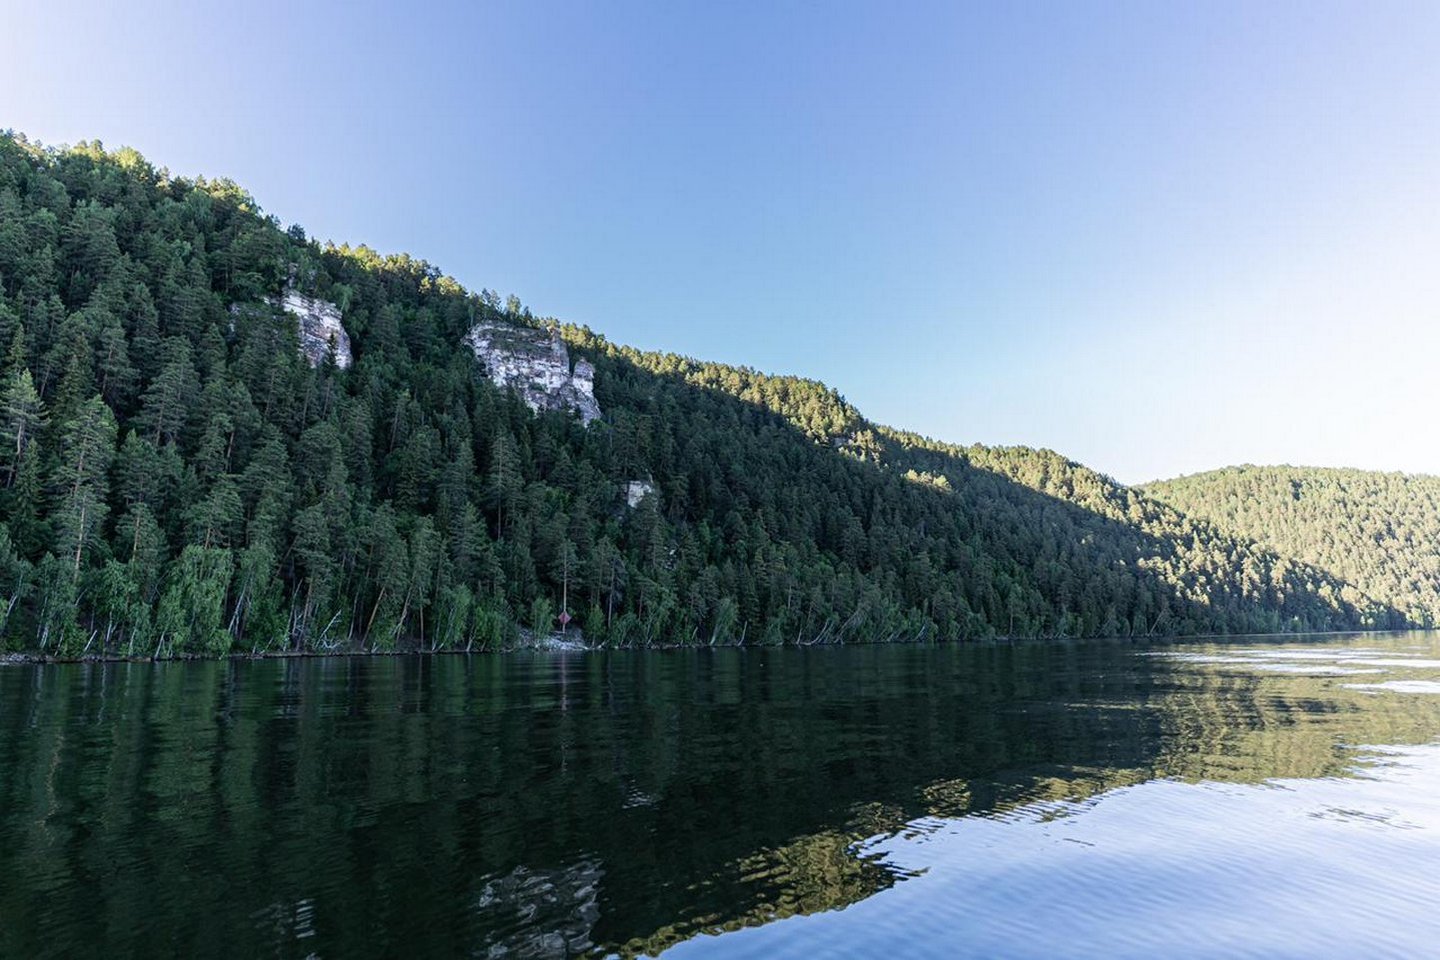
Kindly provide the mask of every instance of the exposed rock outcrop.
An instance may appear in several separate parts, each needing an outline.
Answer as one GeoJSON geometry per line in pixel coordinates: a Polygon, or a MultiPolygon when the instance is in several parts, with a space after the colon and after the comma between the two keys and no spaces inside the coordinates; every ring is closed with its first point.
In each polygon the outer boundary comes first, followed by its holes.
{"type": "Polygon", "coordinates": [[[572,371],[568,350],[558,334],[506,323],[487,321],[479,324],[467,335],[466,341],[492,381],[501,387],[516,390],[532,411],[555,410],[576,412],[586,426],[602,415],[593,393],[595,371],[593,365],[584,360],[577,361],[572,371]]]}
{"type": "Polygon", "coordinates": [[[626,481],[622,486],[627,506],[632,509],[638,507],[644,498],[655,492],[655,487],[651,482],[640,479],[626,481]]]}
{"type": "Polygon", "coordinates": [[[342,369],[348,368],[352,363],[351,342],[342,324],[340,308],[333,303],[304,295],[291,288],[287,288],[279,304],[285,311],[296,317],[299,323],[299,335],[302,354],[313,368],[324,362],[333,341],[337,366],[342,369]]]}

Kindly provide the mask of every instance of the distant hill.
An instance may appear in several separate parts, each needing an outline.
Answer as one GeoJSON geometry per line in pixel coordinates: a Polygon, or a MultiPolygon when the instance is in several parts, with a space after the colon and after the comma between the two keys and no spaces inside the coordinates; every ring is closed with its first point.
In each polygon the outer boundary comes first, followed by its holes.
{"type": "Polygon", "coordinates": [[[1234,536],[1253,539],[1280,553],[1297,558],[1351,584],[1395,609],[1416,625],[1432,626],[1440,622],[1440,477],[1329,468],[1249,465],[1229,468],[1143,485],[1142,491],[1193,517],[1204,518],[1234,536]]]}
{"type": "Polygon", "coordinates": [[[370,649],[497,649],[551,633],[564,618],[592,644],[788,643],[1334,629],[1404,625],[1395,609],[1341,576],[1193,516],[1047,450],[953,446],[870,423],[834,390],[812,381],[619,347],[590,331],[534,316],[516,299],[469,291],[423,260],[313,242],[298,226],[285,230],[234,182],[179,179],[129,150],[108,152],[96,143],[57,151],[0,135],[0,644],[39,655],[167,655],[370,649]]]}

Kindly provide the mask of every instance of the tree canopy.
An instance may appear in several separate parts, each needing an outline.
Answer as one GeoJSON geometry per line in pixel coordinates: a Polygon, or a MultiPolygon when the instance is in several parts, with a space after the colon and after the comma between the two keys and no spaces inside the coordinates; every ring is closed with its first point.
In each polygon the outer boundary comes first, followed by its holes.
{"type": "Polygon", "coordinates": [[[1254,539],[1279,552],[1298,558],[1343,580],[1399,611],[1412,624],[1429,628],[1440,622],[1440,477],[1343,469],[1281,466],[1240,466],[1145,485],[1145,492],[1193,516],[1205,518],[1238,536],[1254,539]]]}
{"type": "Polygon", "coordinates": [[[763,643],[1295,630],[1404,625],[1409,607],[1319,565],[1196,518],[1046,450],[951,446],[869,423],[836,392],[817,382],[619,347],[589,330],[534,316],[516,298],[469,291],[422,259],[314,242],[298,227],[284,229],[232,181],[177,178],[131,151],[106,152],[98,142],[57,151],[0,135],[0,643],[40,654],[214,655],[232,651],[497,648],[557,626],[563,612],[590,642],[617,644],[763,643]],[[536,413],[489,381],[461,341],[479,321],[556,329],[596,369],[595,390],[605,417],[587,427],[560,412],[536,413]],[[340,306],[354,363],[309,365],[300,351],[295,319],[274,305],[288,285],[340,306]],[[635,479],[655,487],[632,508],[624,492],[635,479]]]}

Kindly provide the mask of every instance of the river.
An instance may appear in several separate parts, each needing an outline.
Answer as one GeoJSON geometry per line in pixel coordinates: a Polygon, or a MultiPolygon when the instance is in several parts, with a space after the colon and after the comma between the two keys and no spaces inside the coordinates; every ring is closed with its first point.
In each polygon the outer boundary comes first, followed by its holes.
{"type": "Polygon", "coordinates": [[[693,650],[0,666],[0,955],[7,957],[546,957],[579,956],[761,957],[1422,956],[1440,937],[1440,634],[1404,633],[1172,643],[1091,642],[693,650]]]}

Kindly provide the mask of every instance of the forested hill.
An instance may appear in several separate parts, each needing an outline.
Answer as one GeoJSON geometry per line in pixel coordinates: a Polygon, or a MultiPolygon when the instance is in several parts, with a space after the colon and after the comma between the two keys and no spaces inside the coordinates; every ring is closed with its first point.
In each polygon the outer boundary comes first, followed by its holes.
{"type": "Polygon", "coordinates": [[[1415,625],[1432,626],[1440,622],[1440,477],[1326,468],[1247,465],[1152,483],[1142,489],[1191,516],[1204,517],[1237,536],[1257,539],[1275,550],[1303,560],[1354,585],[1401,612],[1415,625]]]}
{"type": "MultiPolygon", "coordinates": [[[[584,329],[562,328],[571,350],[594,364],[593,389],[601,414],[589,424],[559,409],[534,414],[518,394],[496,386],[466,343],[476,332],[558,326],[487,292],[471,293],[424,261],[352,247],[323,247],[268,216],[233,182],[179,179],[127,149],[107,154],[97,143],[59,151],[0,135],[0,636],[9,648],[51,655],[506,647],[526,628],[549,633],[563,603],[590,643],[815,642],[819,641],[1214,632],[1399,625],[1397,614],[1331,574],[1238,539],[1047,451],[951,447],[869,424],[835,392],[812,382],[619,348],[584,329]],[[330,349],[302,342],[292,302],[316,305],[303,323],[329,333],[330,349]]],[[[591,373],[577,366],[565,389],[585,394],[591,373]]]]}

